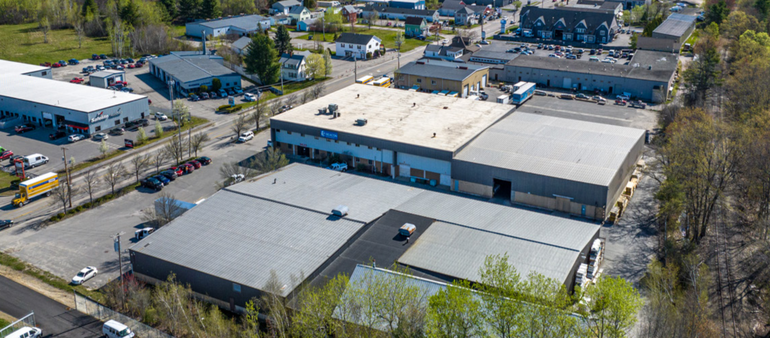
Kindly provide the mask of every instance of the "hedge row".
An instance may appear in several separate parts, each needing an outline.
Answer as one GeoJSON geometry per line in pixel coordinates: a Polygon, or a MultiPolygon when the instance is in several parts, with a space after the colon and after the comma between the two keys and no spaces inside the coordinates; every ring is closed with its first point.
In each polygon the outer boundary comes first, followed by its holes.
{"type": "Polygon", "coordinates": [[[87,202],[81,205],[69,209],[66,214],[64,213],[59,213],[49,218],[49,222],[56,222],[78,214],[82,212],[86,211],[93,207],[96,207],[102,204],[125,194],[133,190],[137,189],[140,185],[139,183],[135,183],[120,189],[114,194],[111,193],[98,198],[94,199],[93,204],[91,202],[87,202]]]}

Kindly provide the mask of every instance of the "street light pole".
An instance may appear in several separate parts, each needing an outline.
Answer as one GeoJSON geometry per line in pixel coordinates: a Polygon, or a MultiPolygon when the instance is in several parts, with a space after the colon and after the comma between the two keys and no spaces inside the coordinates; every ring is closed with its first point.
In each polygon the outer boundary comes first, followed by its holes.
{"type": "MultiPolygon", "coordinates": [[[[173,87],[175,84],[175,80],[168,80],[169,91],[171,107],[171,112],[172,116],[176,114],[178,126],[178,132],[177,136],[179,140],[179,157],[182,157],[182,149],[181,128],[182,124],[181,123],[181,114],[174,112],[174,100],[173,87]]],[[[180,158],[178,158],[176,163],[179,163],[180,158]]]]}
{"type": "Polygon", "coordinates": [[[63,154],[63,158],[67,180],[68,197],[69,203],[69,208],[72,208],[71,197],[71,182],[70,175],[67,162],[66,153],[66,149],[68,148],[62,147],[63,154]]]}

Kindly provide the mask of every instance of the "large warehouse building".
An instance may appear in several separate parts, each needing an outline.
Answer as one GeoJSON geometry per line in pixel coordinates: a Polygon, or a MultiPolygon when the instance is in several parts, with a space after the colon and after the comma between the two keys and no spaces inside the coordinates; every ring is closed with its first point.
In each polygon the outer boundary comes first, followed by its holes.
{"type": "Polygon", "coordinates": [[[223,58],[220,56],[207,54],[197,51],[187,51],[185,52],[171,52],[171,54],[150,60],[150,73],[166,83],[169,80],[174,80],[174,91],[186,97],[192,93],[197,93],[201,86],[205,85],[210,89],[215,78],[219,79],[222,88],[241,87],[241,78],[239,74],[223,65],[223,58]]]}
{"type": "Polygon", "coordinates": [[[205,300],[234,311],[242,311],[246,302],[269,291],[291,300],[298,285],[305,283],[319,284],[340,273],[351,275],[360,263],[376,262],[378,266],[387,267],[394,263],[409,267],[419,277],[448,282],[457,279],[480,281],[479,271],[487,256],[507,253],[511,264],[524,276],[531,271],[562,282],[571,290],[578,265],[586,261],[593,240],[599,237],[599,225],[417,188],[300,164],[294,164],[253,180],[225,188],[129,249],[134,275],[140,279],[152,283],[165,280],[173,272],[180,283],[188,285],[205,300]],[[406,223],[414,224],[417,228],[408,242],[397,230],[406,223]],[[341,205],[348,208],[345,217],[335,216],[331,211],[341,205]]]}
{"type": "Polygon", "coordinates": [[[128,93],[52,80],[50,68],[8,61],[0,60],[0,117],[17,117],[20,123],[31,123],[36,125],[57,128],[64,126],[68,131],[89,134],[105,131],[122,124],[149,116],[149,105],[147,97],[128,93]]]}
{"type": "Polygon", "coordinates": [[[628,65],[593,62],[576,62],[572,60],[541,57],[518,57],[504,65],[504,81],[516,83],[521,81],[534,82],[542,86],[569,89],[575,89],[581,91],[597,91],[610,95],[627,93],[639,99],[652,102],[665,102],[668,98],[669,92],[672,87],[679,57],[675,54],[645,50],[638,50],[628,65]]]}
{"type": "Polygon", "coordinates": [[[428,184],[446,186],[452,190],[490,198],[496,197],[516,203],[565,212],[590,219],[603,220],[626,184],[641,154],[645,135],[644,130],[521,113],[512,113],[513,107],[508,105],[368,86],[354,85],[271,118],[272,138],[276,147],[286,154],[321,160],[333,157],[357,169],[428,184]],[[327,109],[331,105],[338,105],[338,118],[329,113],[320,114],[318,109],[327,109]]]}

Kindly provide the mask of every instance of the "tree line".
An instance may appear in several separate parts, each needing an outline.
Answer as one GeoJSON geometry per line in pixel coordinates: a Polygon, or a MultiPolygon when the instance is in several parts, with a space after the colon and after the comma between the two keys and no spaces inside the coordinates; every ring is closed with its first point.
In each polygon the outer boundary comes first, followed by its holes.
{"type": "Polygon", "coordinates": [[[237,316],[224,315],[216,306],[197,300],[189,286],[181,285],[172,273],[166,281],[150,287],[130,278],[122,284],[115,282],[108,284],[104,291],[106,305],[179,337],[209,336],[216,337],[482,337],[626,337],[626,331],[634,325],[642,301],[637,291],[626,281],[620,278],[604,277],[595,285],[585,290],[586,302],[578,302],[584,291],[570,295],[562,283],[535,273],[523,277],[509,264],[507,255],[488,256],[480,272],[480,282],[475,284],[457,280],[433,294],[411,281],[412,276],[407,268],[392,266],[388,272],[376,273],[372,267],[353,281],[349,275],[341,274],[328,280],[320,288],[298,283],[303,277],[292,278],[291,284],[299,287],[295,297],[290,301],[278,296],[287,282],[279,279],[274,270],[263,288],[264,296],[247,302],[244,314],[237,316]]]}
{"type": "MultiPolygon", "coordinates": [[[[658,228],[660,233],[659,258],[650,265],[643,283],[651,301],[645,308],[646,319],[642,322],[643,337],[716,337],[721,335],[720,312],[709,298],[709,290],[713,285],[715,241],[713,237],[718,226],[740,234],[749,259],[765,262],[769,247],[770,231],[770,97],[766,89],[770,78],[770,22],[769,18],[770,0],[731,2],[720,0],[706,3],[705,21],[699,29],[699,37],[693,48],[694,57],[682,74],[681,95],[661,110],[660,119],[661,132],[653,143],[654,152],[653,171],[661,186],[655,197],[660,202],[658,228]]],[[[767,263],[753,265],[735,264],[733,268],[746,276],[746,282],[735,284],[736,293],[745,293],[749,303],[766,319],[770,314],[763,300],[770,291],[770,277],[766,274],[767,263]],[[758,286],[757,291],[747,290],[749,285],[758,286]]],[[[753,317],[752,310],[734,305],[739,329],[749,333],[751,323],[741,319],[753,317]]],[[[727,257],[728,263],[738,257],[727,257]]]]}
{"type": "MultiPolygon", "coordinates": [[[[281,55],[291,55],[294,50],[288,30],[285,26],[279,25],[276,32],[275,37],[271,39],[267,34],[255,34],[246,49],[243,61],[247,73],[254,74],[259,77],[261,83],[264,85],[274,84],[279,82],[281,78],[283,65],[280,61],[281,55]]],[[[331,52],[327,49],[323,49],[315,51],[305,58],[306,67],[305,72],[310,79],[321,79],[332,74],[332,65],[331,52]]],[[[299,70],[286,70],[289,71],[299,72],[299,70]]]]}

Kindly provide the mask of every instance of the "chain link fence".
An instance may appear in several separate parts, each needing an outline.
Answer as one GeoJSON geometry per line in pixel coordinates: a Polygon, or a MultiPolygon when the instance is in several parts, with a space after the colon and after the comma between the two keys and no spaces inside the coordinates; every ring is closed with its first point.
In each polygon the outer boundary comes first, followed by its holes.
{"type": "Polygon", "coordinates": [[[24,327],[35,327],[35,323],[34,312],[33,312],[17,320],[11,324],[4,328],[0,329],[0,338],[3,338],[16,331],[24,327]]]}
{"type": "Polygon", "coordinates": [[[79,311],[105,322],[109,320],[115,320],[129,327],[135,334],[137,338],[174,338],[172,336],[115,311],[96,302],[85,296],[81,295],[76,292],[75,295],[76,309],[79,311]]]}

